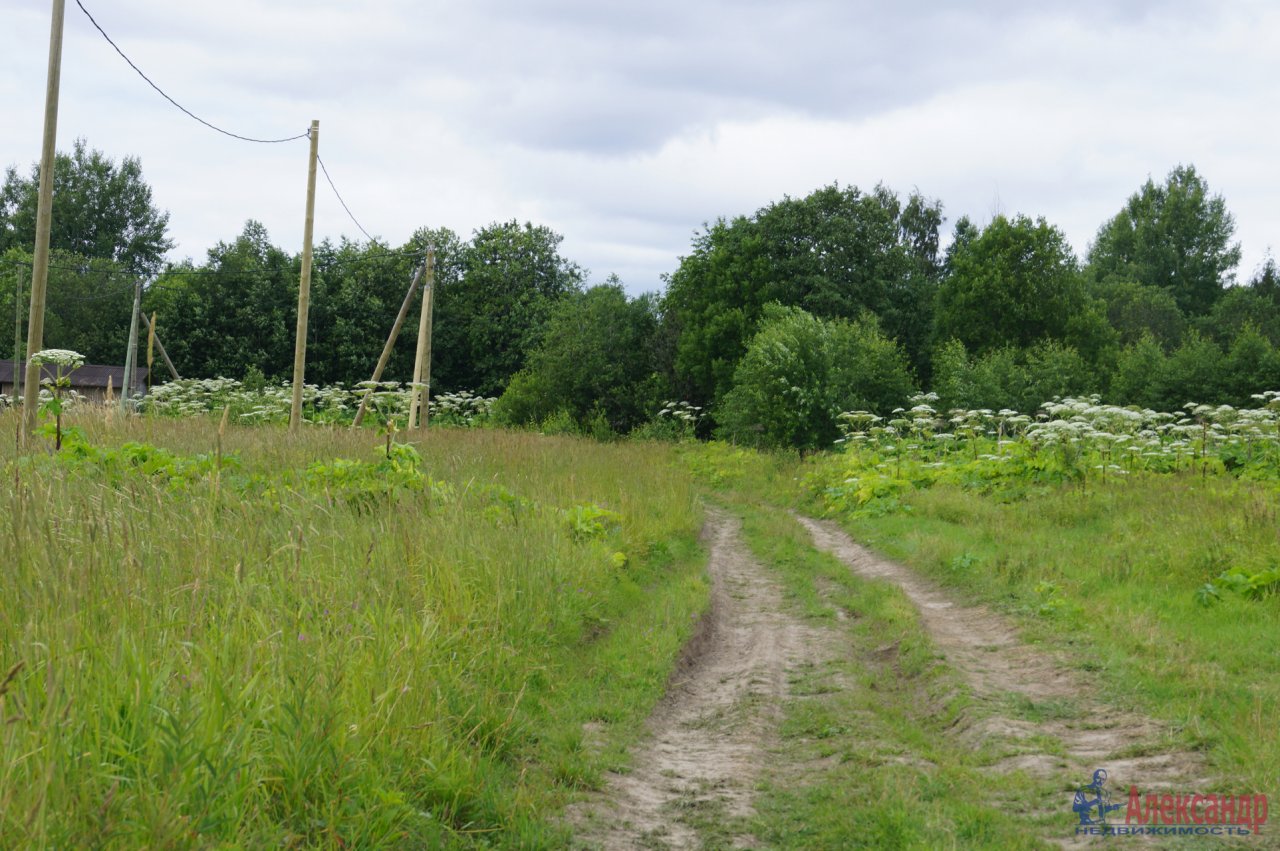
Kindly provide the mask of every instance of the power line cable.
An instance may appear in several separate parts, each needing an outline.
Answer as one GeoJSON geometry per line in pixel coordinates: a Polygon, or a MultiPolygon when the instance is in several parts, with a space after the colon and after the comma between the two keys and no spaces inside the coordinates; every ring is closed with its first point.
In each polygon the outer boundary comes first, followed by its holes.
{"type": "Polygon", "coordinates": [[[357,228],[372,242],[374,238],[360,223],[353,214],[337,189],[322,159],[317,153],[317,158],[326,179],[339,202],[357,228]]]}
{"type": "Polygon", "coordinates": [[[309,137],[309,131],[294,136],[274,139],[263,139],[244,136],[221,128],[198,116],[176,101],[147,76],[122,50],[96,21],[80,0],[76,0],[77,5],[97,30],[134,71],[156,91],[174,106],[193,119],[218,133],[243,141],[266,144],[275,144],[294,141],[309,137]]]}
{"type": "Polygon", "coordinates": [[[376,254],[369,254],[346,258],[342,257],[325,258],[322,262],[317,262],[316,269],[320,271],[330,268],[359,264],[389,258],[401,258],[405,257],[420,258],[424,252],[415,250],[407,251],[389,251],[376,254]]]}
{"type": "MultiPolygon", "coordinates": [[[[275,144],[299,140],[310,136],[310,130],[298,135],[275,139],[262,139],[245,136],[221,128],[202,118],[180,104],[163,90],[142,71],[123,51],[96,21],[80,0],[76,0],[77,5],[95,28],[136,73],[164,98],[189,117],[217,132],[242,141],[267,144],[275,144]]],[[[317,159],[332,191],[349,218],[366,238],[373,242],[373,237],[354,215],[337,188],[322,159],[317,154],[317,159]]]]}

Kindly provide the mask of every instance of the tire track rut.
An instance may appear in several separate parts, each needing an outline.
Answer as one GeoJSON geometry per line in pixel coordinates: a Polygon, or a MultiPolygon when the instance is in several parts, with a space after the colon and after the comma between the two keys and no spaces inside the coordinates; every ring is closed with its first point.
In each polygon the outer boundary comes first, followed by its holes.
{"type": "MultiPolygon", "coordinates": [[[[739,520],[718,509],[709,509],[702,537],[710,548],[711,603],[695,637],[690,641],[665,696],[648,722],[650,737],[634,756],[630,773],[610,775],[606,800],[580,828],[578,840],[589,847],[606,849],[660,848],[687,849],[701,847],[695,820],[700,816],[717,819],[748,816],[752,811],[753,788],[768,757],[788,690],[788,673],[800,664],[821,662],[829,651],[825,633],[788,614],[780,586],[750,553],[742,540],[739,520]]],[[[737,842],[750,848],[753,838],[740,835],[737,842]]]]}

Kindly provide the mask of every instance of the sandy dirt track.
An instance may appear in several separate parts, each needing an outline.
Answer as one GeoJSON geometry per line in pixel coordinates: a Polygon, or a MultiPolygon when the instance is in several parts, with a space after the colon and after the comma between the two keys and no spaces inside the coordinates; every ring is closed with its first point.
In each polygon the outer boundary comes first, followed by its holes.
{"type": "MultiPolygon", "coordinates": [[[[686,849],[700,847],[696,831],[681,819],[681,813],[696,809],[743,816],[750,812],[753,787],[766,758],[788,687],[788,671],[801,663],[821,661],[827,651],[824,634],[785,612],[780,588],[742,543],[738,520],[718,509],[710,509],[703,535],[710,551],[708,570],[712,585],[710,608],[687,648],[667,694],[649,721],[650,739],[635,756],[631,773],[609,777],[608,805],[597,811],[578,837],[586,846],[605,849],[662,848],[686,849]]],[[[742,836],[739,842],[749,846],[752,838],[742,836]]]]}
{"type": "MultiPolygon", "coordinates": [[[[738,519],[719,509],[709,509],[703,537],[710,554],[711,605],[685,650],[667,693],[648,722],[648,735],[635,753],[630,773],[610,775],[603,799],[572,813],[579,846],[598,850],[701,848],[697,816],[750,816],[754,788],[767,761],[778,758],[776,730],[787,698],[790,671],[830,660],[841,645],[836,627],[814,627],[788,611],[778,582],[744,545],[738,519]]],[[[835,523],[796,516],[812,537],[814,547],[832,554],[862,578],[897,584],[915,606],[934,647],[974,695],[974,709],[952,732],[958,739],[1009,754],[989,767],[994,773],[1020,771],[1061,781],[1064,789],[1087,782],[1096,768],[1107,768],[1114,797],[1122,799],[1131,781],[1147,791],[1205,788],[1209,783],[1199,756],[1172,748],[1170,730],[1149,718],[1101,702],[1087,677],[1051,650],[1026,644],[1002,615],[982,606],[963,605],[922,576],[859,545],[835,523]],[[1031,721],[1016,706],[1061,707],[1031,721]],[[1059,747],[1044,747],[1045,738],[1058,741],[1059,747]]],[[[734,847],[754,847],[752,836],[738,836],[734,847]]],[[[1070,847],[1074,841],[1065,834],[1060,844],[1070,847]]]]}

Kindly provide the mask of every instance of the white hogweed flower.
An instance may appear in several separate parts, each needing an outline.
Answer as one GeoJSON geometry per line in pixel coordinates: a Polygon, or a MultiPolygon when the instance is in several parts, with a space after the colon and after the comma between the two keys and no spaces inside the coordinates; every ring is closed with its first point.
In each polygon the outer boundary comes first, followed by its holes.
{"type": "Polygon", "coordinates": [[[84,365],[85,361],[84,355],[72,350],[60,349],[45,349],[35,353],[30,360],[35,363],[57,366],[69,369],[74,369],[84,365]]]}

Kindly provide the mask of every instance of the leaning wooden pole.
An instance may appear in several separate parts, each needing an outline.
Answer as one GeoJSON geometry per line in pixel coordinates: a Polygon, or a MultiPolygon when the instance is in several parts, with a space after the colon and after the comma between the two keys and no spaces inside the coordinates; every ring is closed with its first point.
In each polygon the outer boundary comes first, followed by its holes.
{"type": "Polygon", "coordinates": [[[156,332],[154,318],[143,315],[143,319],[147,321],[150,334],[154,337],[155,346],[167,368],[174,380],[180,380],[180,376],[169,356],[156,332]]]}
{"type": "Polygon", "coordinates": [[[426,279],[423,295],[412,385],[410,410],[407,428],[411,429],[419,427],[426,422],[425,412],[429,404],[429,387],[423,384],[424,368],[429,379],[431,320],[434,284],[434,267],[435,257],[434,248],[429,248],[426,263],[426,279]]]}
{"type": "Polygon", "coordinates": [[[310,151],[303,251],[298,304],[293,377],[293,390],[289,429],[292,434],[300,428],[301,420],[305,365],[310,281],[311,277],[315,192],[317,170],[319,121],[313,119],[310,130],[310,151]]]}
{"type": "MultiPolygon", "coordinates": [[[[380,356],[370,381],[373,386],[380,381],[394,346],[408,313],[418,285],[426,268],[425,261],[416,268],[409,287],[380,356]]],[[[375,389],[372,385],[363,395],[351,427],[356,428],[360,426],[366,412],[368,403],[375,389]]]]}
{"type": "Polygon", "coordinates": [[[40,365],[31,359],[43,348],[43,331],[48,271],[57,126],[65,0],[53,0],[46,97],[44,129],[38,196],[37,215],[27,341],[26,385],[24,389],[21,440],[24,444],[36,429],[40,374],[40,365]]]}

